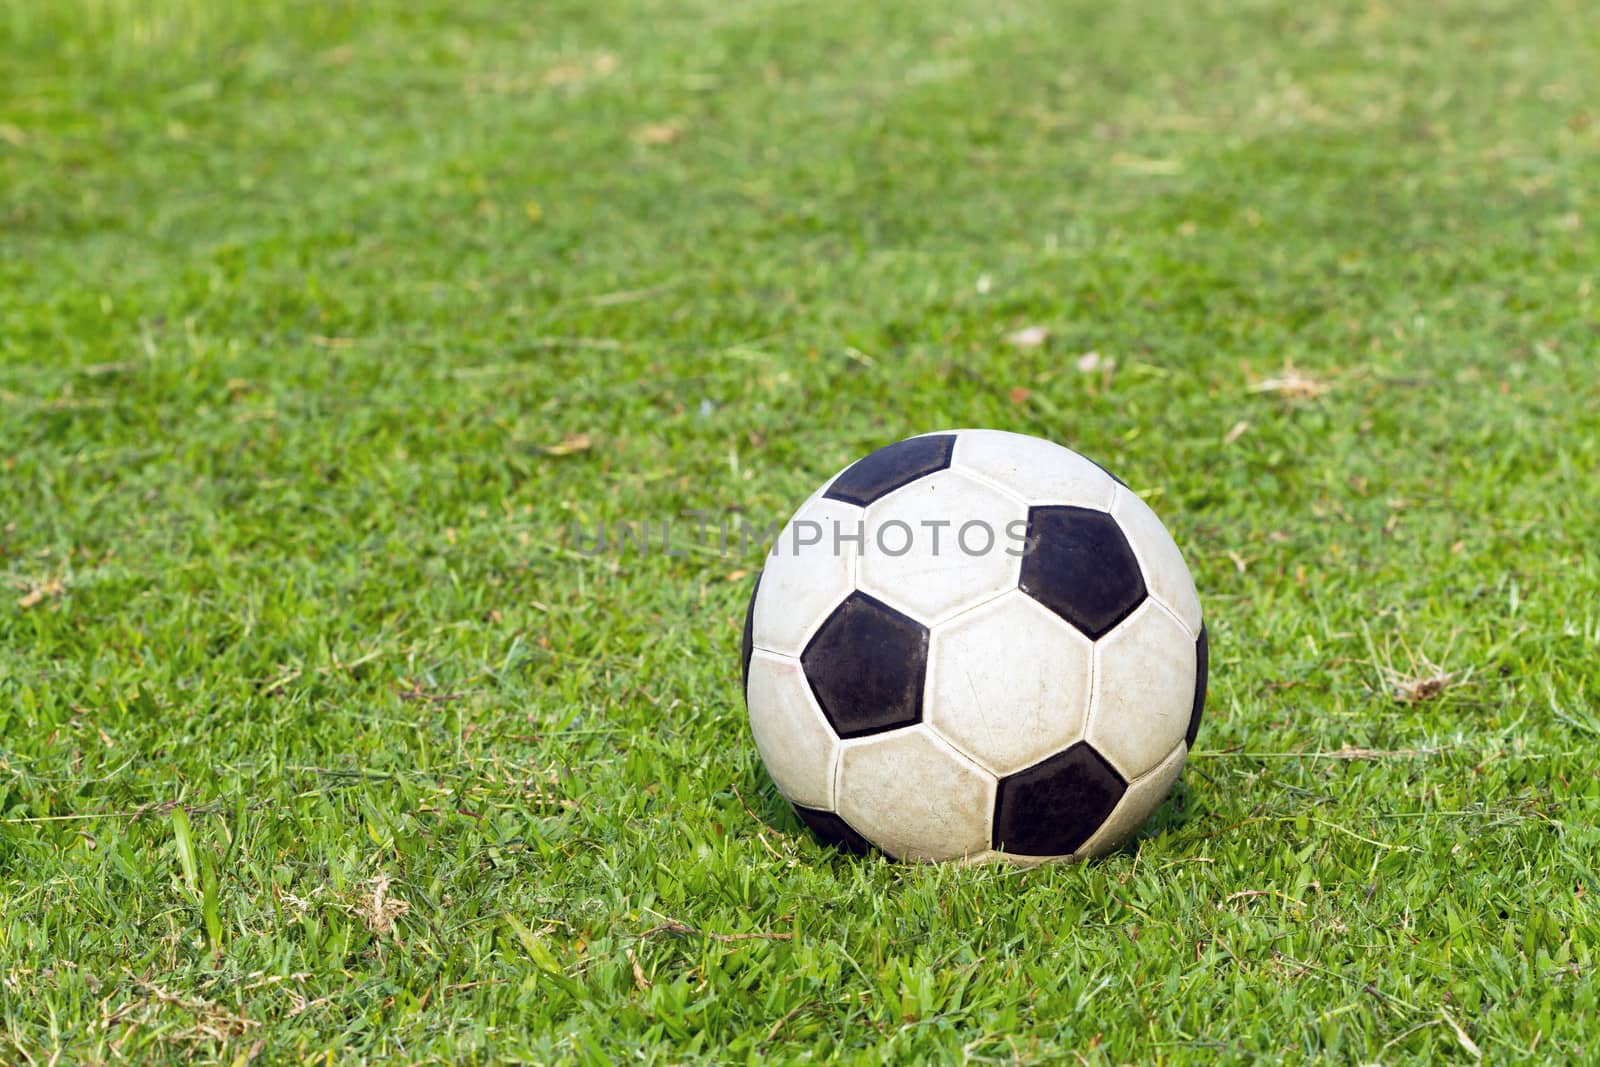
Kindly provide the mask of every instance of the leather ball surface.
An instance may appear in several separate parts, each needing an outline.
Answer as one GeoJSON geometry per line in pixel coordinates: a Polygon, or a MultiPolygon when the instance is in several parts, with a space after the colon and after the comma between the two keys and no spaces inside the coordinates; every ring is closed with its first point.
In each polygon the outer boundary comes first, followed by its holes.
{"type": "Polygon", "coordinates": [[[959,430],[912,437],[872,452],[824,483],[781,530],[757,579],[745,624],[743,676],[751,729],[763,762],[779,790],[817,837],[836,846],[909,860],[1035,862],[1104,854],[1129,838],[1171,791],[1199,727],[1207,683],[1207,635],[1190,570],[1159,518],[1127,487],[1079,453],[1038,438],[993,430],[959,430]]]}

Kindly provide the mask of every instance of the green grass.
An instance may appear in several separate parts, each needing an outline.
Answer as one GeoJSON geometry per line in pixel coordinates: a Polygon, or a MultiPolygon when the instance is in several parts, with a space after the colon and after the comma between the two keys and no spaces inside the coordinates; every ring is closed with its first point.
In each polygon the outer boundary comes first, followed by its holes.
{"type": "Polygon", "coordinates": [[[1586,3],[935,2],[322,3],[258,6],[179,0],[14,0],[0,11],[0,1062],[394,1061],[1407,1062],[1588,1058],[1597,1040],[1600,753],[1600,16],[1586,3]],[[811,843],[763,777],[737,694],[739,623],[759,550],[585,559],[567,544],[569,524],[672,516],[689,507],[780,519],[827,474],[878,443],[955,424],[1047,435],[1102,459],[1162,513],[1196,571],[1213,634],[1213,700],[1183,784],[1136,845],[1100,863],[1038,870],[913,868],[838,857],[811,843]],[[1397,700],[1394,683],[1442,671],[1454,681],[1422,700],[1397,700]],[[1327,388],[1311,397],[1271,387],[1289,365],[1327,388]],[[1037,349],[1004,340],[1030,325],[1051,331],[1037,349]],[[1116,361],[1110,375],[1075,368],[1089,350],[1116,361]]]}

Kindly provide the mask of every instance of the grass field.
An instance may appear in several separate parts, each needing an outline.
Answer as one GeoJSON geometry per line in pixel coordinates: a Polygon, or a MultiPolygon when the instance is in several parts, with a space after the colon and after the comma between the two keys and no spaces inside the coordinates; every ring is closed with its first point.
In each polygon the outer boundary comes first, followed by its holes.
{"type": "Polygon", "coordinates": [[[198,0],[12,0],[0,26],[0,1063],[394,1061],[1306,1062],[1582,1061],[1600,1040],[1600,752],[1600,11],[1588,3],[887,2],[211,3],[198,0]],[[917,868],[838,857],[814,845],[765,781],[737,692],[739,628],[759,548],[585,557],[570,529],[705,510],[777,520],[851,457],[913,431],[985,424],[1052,437],[1104,461],[1163,514],[1197,574],[1214,642],[1209,716],[1181,787],[1136,845],[1100,863],[1038,870],[917,868]]]}

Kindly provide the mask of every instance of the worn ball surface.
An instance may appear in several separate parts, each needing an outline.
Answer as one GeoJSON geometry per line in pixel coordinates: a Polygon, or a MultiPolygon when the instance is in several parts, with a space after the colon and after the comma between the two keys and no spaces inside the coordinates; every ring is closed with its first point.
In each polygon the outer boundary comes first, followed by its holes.
{"type": "Polygon", "coordinates": [[[1130,490],[1086,457],[1039,438],[992,430],[960,430],[913,437],[872,452],[825,483],[780,531],[752,593],[743,642],[745,696],[755,743],[776,786],[818,838],[860,852],[872,846],[900,859],[1032,862],[1103,854],[1129,838],[1173,788],[1200,723],[1207,681],[1207,636],[1193,579],[1160,519],[1130,490]]]}

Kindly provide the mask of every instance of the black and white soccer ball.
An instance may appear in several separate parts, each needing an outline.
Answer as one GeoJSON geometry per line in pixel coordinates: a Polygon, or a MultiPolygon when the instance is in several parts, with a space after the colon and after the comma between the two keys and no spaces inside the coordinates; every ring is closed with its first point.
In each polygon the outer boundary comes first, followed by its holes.
{"type": "Polygon", "coordinates": [[[1191,572],[1161,521],[1138,496],[1096,464],[1072,451],[1036,437],[989,430],[959,430],[912,437],[870,453],[825,483],[781,530],[752,593],[743,639],[745,693],[754,741],[777,788],[819,839],[854,851],[876,848],[900,859],[1032,862],[1103,854],[1127,839],[1168,795],[1196,738],[1207,688],[1207,636],[1191,572]]]}

